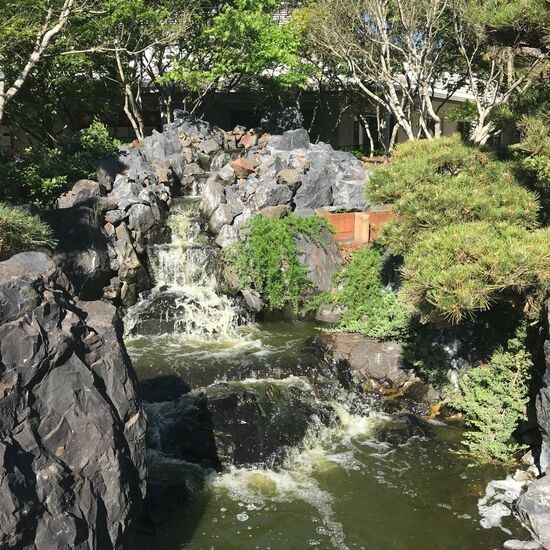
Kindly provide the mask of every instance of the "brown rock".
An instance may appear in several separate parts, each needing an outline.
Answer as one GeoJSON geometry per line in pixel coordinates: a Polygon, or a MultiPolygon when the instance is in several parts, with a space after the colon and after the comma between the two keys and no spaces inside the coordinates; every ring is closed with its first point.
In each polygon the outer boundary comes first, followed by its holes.
{"type": "Polygon", "coordinates": [[[239,158],[231,162],[231,166],[233,169],[237,178],[242,179],[246,179],[248,175],[254,172],[254,165],[248,160],[243,158],[239,158]]]}
{"type": "Polygon", "coordinates": [[[277,206],[268,206],[261,209],[260,213],[263,217],[271,219],[279,219],[284,217],[290,213],[290,207],[287,205],[279,205],[277,206]]]}
{"type": "Polygon", "coordinates": [[[300,186],[301,182],[302,174],[296,169],[290,168],[281,170],[276,174],[276,179],[277,183],[282,184],[286,184],[294,191],[300,186]]]}
{"type": "Polygon", "coordinates": [[[252,134],[246,134],[240,139],[239,146],[239,147],[250,148],[255,146],[258,142],[258,138],[256,135],[252,134]]]}

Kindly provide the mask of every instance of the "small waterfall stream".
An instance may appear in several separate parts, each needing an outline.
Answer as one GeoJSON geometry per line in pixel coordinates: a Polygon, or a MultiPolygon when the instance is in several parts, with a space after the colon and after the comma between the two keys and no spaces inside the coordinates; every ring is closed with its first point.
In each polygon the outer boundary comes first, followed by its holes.
{"type": "Polygon", "coordinates": [[[231,340],[238,337],[238,328],[249,321],[247,314],[236,301],[218,291],[216,272],[220,251],[211,241],[198,212],[199,199],[195,197],[174,199],[167,223],[171,231],[170,243],[150,245],[148,249],[150,268],[155,284],[153,289],[143,294],[137,304],[129,309],[126,318],[127,333],[131,335],[140,334],[158,334],[169,333],[197,339],[231,340]]]}

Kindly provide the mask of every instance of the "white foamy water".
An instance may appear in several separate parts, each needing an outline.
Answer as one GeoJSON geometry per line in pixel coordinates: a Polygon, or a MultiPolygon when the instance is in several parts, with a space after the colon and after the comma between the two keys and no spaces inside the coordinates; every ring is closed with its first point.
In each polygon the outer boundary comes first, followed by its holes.
{"type": "Polygon", "coordinates": [[[174,205],[169,215],[167,223],[171,230],[171,243],[155,245],[148,248],[148,255],[151,273],[154,278],[155,286],[151,291],[143,294],[137,304],[129,308],[125,320],[127,334],[131,335],[136,332],[151,334],[173,334],[200,341],[208,340],[237,341],[241,339],[240,327],[250,322],[249,316],[242,309],[238,307],[233,299],[217,290],[216,272],[219,250],[209,243],[198,216],[198,202],[188,200],[174,205]]]}
{"type": "Polygon", "coordinates": [[[510,535],[511,531],[503,527],[502,520],[506,517],[512,515],[512,505],[518,498],[526,482],[516,481],[509,476],[503,480],[494,480],[488,483],[485,491],[485,495],[478,501],[478,510],[481,517],[480,524],[486,529],[497,527],[510,535]]]}

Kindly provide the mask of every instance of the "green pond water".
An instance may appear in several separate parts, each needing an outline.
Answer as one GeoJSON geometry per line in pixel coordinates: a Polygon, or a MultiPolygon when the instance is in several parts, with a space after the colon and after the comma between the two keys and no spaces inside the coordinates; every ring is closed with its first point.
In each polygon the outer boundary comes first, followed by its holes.
{"type": "MultiPolygon", "coordinates": [[[[501,549],[503,542],[511,538],[529,539],[512,516],[503,517],[501,527],[483,528],[477,502],[484,496],[486,484],[493,479],[504,479],[508,473],[503,467],[475,464],[455,453],[460,447],[461,430],[456,427],[433,424],[433,438],[414,437],[401,444],[391,444],[377,440],[376,431],[380,426],[395,425],[397,420],[375,410],[351,413],[344,399],[335,404],[339,419],[337,427],[318,430],[305,440],[303,446],[292,450],[282,467],[276,471],[262,468],[234,468],[222,473],[203,472],[196,466],[188,466],[189,485],[194,488],[185,502],[175,501],[171,516],[149,533],[139,533],[132,548],[153,550],[198,549],[266,549],[343,548],[429,550],[501,549]]],[[[273,323],[245,329],[239,338],[222,342],[203,342],[176,335],[133,337],[126,342],[140,379],[175,373],[196,389],[221,380],[241,380],[245,384],[308,384],[312,362],[302,351],[305,340],[316,330],[310,323],[273,323]]]]}

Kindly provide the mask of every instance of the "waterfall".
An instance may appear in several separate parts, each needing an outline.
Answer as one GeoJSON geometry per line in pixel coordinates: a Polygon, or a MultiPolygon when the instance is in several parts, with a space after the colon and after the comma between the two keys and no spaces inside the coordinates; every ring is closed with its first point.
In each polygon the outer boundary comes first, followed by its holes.
{"type": "Polygon", "coordinates": [[[154,289],[142,294],[137,304],[128,310],[126,321],[128,334],[155,334],[172,333],[202,340],[229,340],[237,338],[239,327],[248,321],[247,315],[233,299],[218,291],[216,273],[220,251],[210,240],[205,224],[200,218],[198,209],[199,199],[195,197],[186,197],[174,200],[167,222],[171,232],[171,242],[163,244],[155,244],[148,247],[149,268],[155,284],[154,289]]]}

